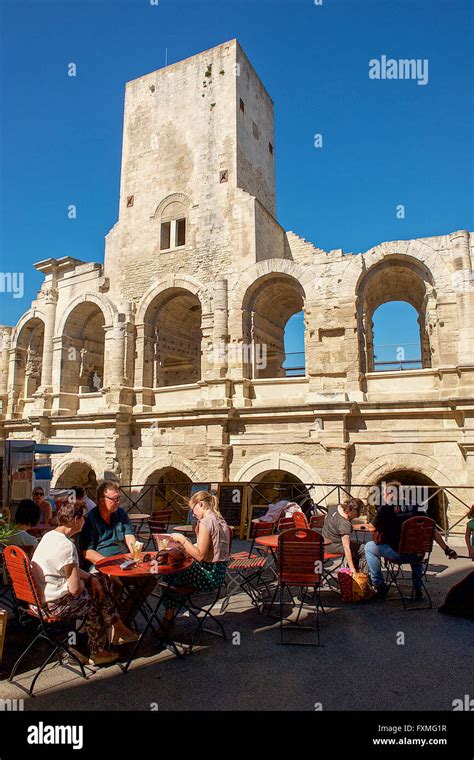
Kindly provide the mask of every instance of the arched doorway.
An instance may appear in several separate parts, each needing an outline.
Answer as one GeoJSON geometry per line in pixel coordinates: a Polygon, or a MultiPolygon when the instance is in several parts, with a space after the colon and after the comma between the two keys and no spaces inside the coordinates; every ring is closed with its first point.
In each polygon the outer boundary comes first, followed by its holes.
{"type": "Polygon", "coordinates": [[[252,480],[250,484],[250,492],[251,504],[256,506],[269,504],[282,500],[295,501],[302,507],[303,511],[307,511],[312,503],[308,487],[299,478],[288,471],[278,469],[265,471],[252,480]]]}
{"type": "Polygon", "coordinates": [[[141,510],[148,513],[168,509],[172,510],[171,523],[186,523],[188,510],[186,502],[191,493],[192,480],[183,472],[173,467],[169,467],[154,472],[147,478],[139,504],[141,510]]]}
{"type": "Polygon", "coordinates": [[[69,465],[61,474],[58,478],[54,486],[57,490],[63,488],[70,489],[79,486],[83,487],[89,497],[95,502],[96,500],[97,480],[95,472],[87,463],[81,462],[74,462],[69,465]]]}
{"type": "Polygon", "coordinates": [[[408,470],[394,470],[380,478],[377,484],[379,486],[392,480],[400,482],[404,486],[411,486],[412,489],[406,489],[406,496],[412,503],[423,504],[427,501],[428,507],[426,514],[430,517],[443,529],[446,527],[445,523],[443,507],[443,493],[436,493],[438,487],[430,478],[419,472],[408,470]]]}

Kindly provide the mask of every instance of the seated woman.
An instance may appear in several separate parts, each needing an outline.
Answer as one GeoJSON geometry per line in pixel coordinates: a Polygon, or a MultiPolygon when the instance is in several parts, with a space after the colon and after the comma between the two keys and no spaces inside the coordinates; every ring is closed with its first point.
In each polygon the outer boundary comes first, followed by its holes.
{"type": "Polygon", "coordinates": [[[33,500],[27,499],[23,499],[19,504],[16,511],[14,523],[19,531],[5,539],[4,544],[13,545],[20,547],[31,557],[38,544],[38,539],[28,533],[28,529],[35,526],[39,522],[40,516],[40,510],[37,504],[33,500]]]}
{"type": "Polygon", "coordinates": [[[350,497],[340,505],[329,507],[324,523],[322,531],[325,545],[324,548],[325,553],[338,554],[344,555],[348,566],[351,572],[356,572],[359,568],[360,557],[364,555],[364,545],[351,539],[352,531],[352,527],[351,520],[359,516],[364,507],[363,502],[359,499],[350,497]]]}
{"type": "Polygon", "coordinates": [[[49,501],[44,498],[44,489],[39,486],[34,488],[32,495],[33,500],[39,508],[40,512],[39,523],[47,525],[56,525],[57,521],[55,517],[53,519],[53,514],[52,507],[49,501]]]}
{"type": "Polygon", "coordinates": [[[56,529],[49,532],[42,538],[32,558],[32,567],[43,601],[51,614],[60,617],[84,617],[90,650],[90,664],[102,665],[113,662],[118,658],[118,654],[107,649],[110,631],[111,644],[120,644],[137,640],[137,635],[125,627],[118,614],[113,598],[110,580],[103,575],[94,576],[80,569],[77,550],[72,538],[82,530],[86,509],[83,502],[64,499],[58,503],[57,515],[59,524],[56,529]]]}
{"type": "MultiPolygon", "coordinates": [[[[175,586],[185,586],[204,591],[211,591],[220,587],[225,579],[227,562],[229,557],[230,545],[230,529],[219,511],[217,497],[205,491],[200,491],[192,495],[188,505],[197,521],[196,527],[197,543],[193,544],[187,537],[178,533],[171,534],[171,539],[180,544],[188,556],[196,560],[188,569],[166,577],[175,586]]],[[[163,604],[165,608],[164,625],[166,632],[170,632],[177,612],[187,597],[168,589],[163,594],[163,604]]]]}

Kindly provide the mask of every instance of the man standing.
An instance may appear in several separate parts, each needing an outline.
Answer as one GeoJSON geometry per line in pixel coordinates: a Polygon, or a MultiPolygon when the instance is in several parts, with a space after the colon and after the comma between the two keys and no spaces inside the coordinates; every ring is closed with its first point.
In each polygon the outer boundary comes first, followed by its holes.
{"type": "MultiPolygon", "coordinates": [[[[84,526],[79,536],[79,546],[88,569],[93,571],[95,563],[104,558],[127,552],[133,552],[133,547],[136,541],[132,526],[125,510],[119,506],[121,498],[118,486],[114,481],[105,481],[98,486],[97,493],[98,506],[93,508],[87,515],[84,526]]],[[[148,578],[113,578],[117,581],[119,596],[126,590],[126,597],[119,609],[120,615],[126,626],[130,624],[143,603],[152,591],[156,582],[152,576],[148,578]]]]}
{"type": "MultiPolygon", "coordinates": [[[[385,598],[387,593],[387,587],[384,581],[381,568],[381,557],[397,561],[401,559],[398,551],[402,526],[405,520],[420,514],[426,515],[426,509],[422,509],[417,503],[413,504],[403,498],[403,487],[399,481],[391,481],[385,484],[383,495],[383,500],[372,522],[378,536],[379,543],[371,541],[365,544],[365,553],[371,579],[376,592],[376,598],[385,598]]],[[[423,600],[423,567],[422,558],[418,555],[406,555],[402,558],[412,566],[412,580],[415,598],[418,602],[423,600]]],[[[434,536],[435,541],[444,549],[446,556],[454,560],[458,555],[446,545],[440,533],[436,530],[434,536]]]]}

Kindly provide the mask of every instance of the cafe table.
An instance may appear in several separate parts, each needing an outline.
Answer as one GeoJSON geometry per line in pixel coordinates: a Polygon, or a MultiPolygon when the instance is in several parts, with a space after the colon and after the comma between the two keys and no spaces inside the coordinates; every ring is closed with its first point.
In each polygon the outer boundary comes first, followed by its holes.
{"type": "MultiPolygon", "coordinates": [[[[145,578],[152,575],[157,578],[164,577],[168,581],[165,585],[164,592],[172,583],[173,575],[189,568],[195,560],[187,557],[179,566],[170,564],[158,566],[155,560],[157,552],[141,552],[137,564],[129,569],[123,569],[119,566],[127,560],[131,559],[131,554],[127,553],[104,558],[98,561],[95,566],[100,572],[110,577],[125,578],[145,578]],[[150,560],[146,562],[142,560],[146,555],[150,555],[150,560]]],[[[178,657],[182,656],[174,641],[167,633],[158,615],[163,599],[162,592],[154,609],[148,604],[141,606],[141,612],[146,622],[145,626],[138,639],[135,643],[128,660],[124,666],[120,665],[125,674],[128,670],[130,665],[150,628],[164,646],[171,651],[178,657]],[[162,636],[158,635],[153,623],[156,623],[162,636]]]]}

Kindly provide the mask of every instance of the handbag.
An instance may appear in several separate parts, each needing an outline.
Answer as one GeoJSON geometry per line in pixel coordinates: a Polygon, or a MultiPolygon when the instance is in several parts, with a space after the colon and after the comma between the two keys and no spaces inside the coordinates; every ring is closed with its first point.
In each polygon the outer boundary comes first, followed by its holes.
{"type": "Polygon", "coordinates": [[[368,574],[359,572],[353,573],[346,569],[344,569],[338,572],[338,578],[340,587],[341,601],[347,603],[366,601],[372,599],[375,593],[370,583],[368,574]]]}

